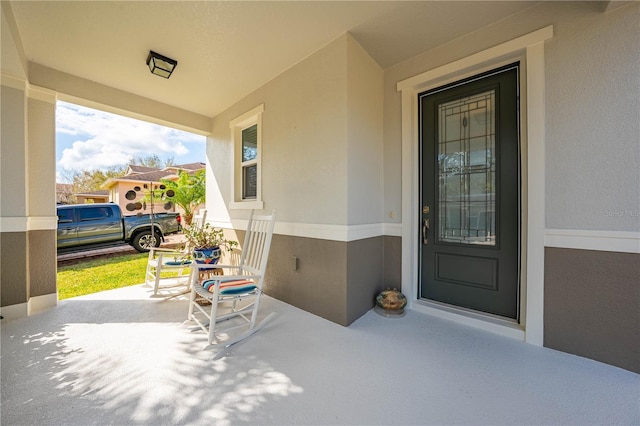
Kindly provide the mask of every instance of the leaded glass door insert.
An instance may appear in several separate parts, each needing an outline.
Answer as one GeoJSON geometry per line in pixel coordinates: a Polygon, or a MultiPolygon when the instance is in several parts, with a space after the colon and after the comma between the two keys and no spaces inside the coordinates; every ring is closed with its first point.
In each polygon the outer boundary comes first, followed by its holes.
{"type": "Polygon", "coordinates": [[[439,200],[438,240],[442,242],[495,245],[495,118],[495,89],[478,94],[438,105],[439,132],[438,137],[438,162],[439,200]]]}
{"type": "Polygon", "coordinates": [[[520,212],[519,208],[520,186],[518,63],[494,71],[424,93],[419,94],[421,166],[421,229],[416,230],[420,235],[419,298],[484,312],[518,320],[519,282],[520,212]]]}

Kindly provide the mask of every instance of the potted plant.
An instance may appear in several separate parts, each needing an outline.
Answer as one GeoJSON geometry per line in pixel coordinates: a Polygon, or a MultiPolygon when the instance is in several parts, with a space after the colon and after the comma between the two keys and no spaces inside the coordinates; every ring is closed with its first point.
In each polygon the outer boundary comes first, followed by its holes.
{"type": "Polygon", "coordinates": [[[229,240],[225,238],[223,229],[213,227],[208,223],[200,227],[196,226],[186,227],[184,231],[187,246],[193,251],[193,257],[196,263],[211,264],[216,264],[219,260],[223,249],[229,250],[239,244],[235,241],[229,240]]]}

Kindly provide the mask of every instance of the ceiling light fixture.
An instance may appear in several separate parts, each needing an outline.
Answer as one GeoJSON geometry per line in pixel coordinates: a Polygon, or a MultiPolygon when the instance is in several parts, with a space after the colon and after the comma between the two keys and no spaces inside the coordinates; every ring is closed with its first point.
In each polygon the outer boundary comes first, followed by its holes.
{"type": "Polygon", "coordinates": [[[150,51],[146,62],[152,74],[154,74],[162,77],[168,79],[171,75],[177,65],[177,61],[164,56],[157,53],[153,51],[150,51]]]}

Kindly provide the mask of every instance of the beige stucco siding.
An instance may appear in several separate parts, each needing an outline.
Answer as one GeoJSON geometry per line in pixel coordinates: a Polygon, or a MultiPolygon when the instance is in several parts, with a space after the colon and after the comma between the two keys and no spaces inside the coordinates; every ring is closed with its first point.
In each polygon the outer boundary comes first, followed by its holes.
{"type": "Polygon", "coordinates": [[[383,222],[382,203],[383,167],[382,134],[383,74],[381,69],[350,35],[345,34],[279,76],[215,118],[207,152],[212,169],[209,173],[215,178],[221,193],[208,194],[210,211],[214,211],[214,217],[223,218],[227,213],[224,209],[231,197],[231,136],[229,122],[257,105],[264,104],[262,131],[262,194],[266,210],[277,208],[279,221],[343,225],[378,223],[383,222]]]}
{"type": "Polygon", "coordinates": [[[44,101],[32,97],[28,99],[28,157],[27,180],[29,204],[28,211],[29,216],[55,216],[56,193],[55,184],[56,169],[55,158],[55,105],[51,102],[44,101]]]}
{"type": "MultiPolygon", "coordinates": [[[[631,231],[640,231],[640,219],[631,216],[615,217],[606,214],[607,209],[637,209],[640,204],[640,181],[636,167],[640,160],[640,123],[636,115],[640,107],[640,86],[637,79],[640,74],[640,3],[631,4],[603,14],[600,3],[544,2],[511,18],[472,33],[385,70],[384,174],[385,212],[401,210],[401,97],[396,88],[398,82],[552,24],[555,36],[545,44],[546,194],[546,228],[631,231]]],[[[396,214],[396,219],[387,218],[387,222],[401,222],[401,216],[396,214]]]]}
{"type": "Polygon", "coordinates": [[[382,203],[383,161],[382,152],[383,101],[382,97],[383,71],[349,34],[345,34],[286,71],[215,118],[207,149],[209,164],[207,203],[212,221],[242,218],[247,213],[227,208],[231,199],[231,175],[232,143],[229,122],[260,105],[265,105],[262,120],[262,193],[265,210],[277,209],[278,223],[286,223],[286,231],[295,235],[275,235],[265,288],[269,294],[343,325],[348,325],[373,306],[375,295],[383,286],[383,237],[379,234],[372,238],[356,239],[345,238],[325,239],[307,234],[318,228],[342,231],[354,225],[380,224],[383,220],[382,203]],[[299,269],[292,269],[291,262],[294,257],[298,259],[299,269]]]}
{"type": "MultiPolygon", "coordinates": [[[[555,38],[549,43],[546,65],[547,80],[546,95],[546,222],[547,228],[619,231],[640,231],[640,175],[637,168],[640,163],[640,121],[638,117],[640,106],[640,2],[608,13],[585,13],[557,23],[555,38]]],[[[563,9],[574,10],[566,4],[563,9]]]]}
{"type": "Polygon", "coordinates": [[[212,134],[207,143],[207,157],[211,168],[207,177],[207,183],[217,182],[217,189],[208,184],[207,203],[210,220],[242,216],[241,212],[227,211],[226,207],[231,200],[232,150],[229,122],[260,104],[264,104],[262,132],[262,193],[265,209],[278,209],[278,221],[326,224],[345,224],[347,215],[347,149],[346,86],[347,82],[346,49],[346,35],[283,73],[215,118],[212,134]]]}
{"type": "Polygon", "coordinates": [[[376,223],[384,223],[383,206],[383,152],[382,148],[383,138],[383,71],[360,45],[350,36],[346,38],[347,44],[347,152],[348,187],[347,204],[348,213],[347,224],[352,225],[376,223]]]}
{"type": "Polygon", "coordinates": [[[56,287],[56,270],[55,243],[56,239],[55,192],[55,93],[27,84],[24,80],[3,74],[0,97],[1,110],[0,169],[0,244],[1,269],[0,274],[0,302],[3,317],[10,318],[27,315],[34,309],[48,307],[57,304],[56,287]],[[39,302],[31,303],[37,297],[39,302]]]}
{"type": "Polygon", "coordinates": [[[1,114],[2,125],[0,130],[1,134],[0,159],[1,163],[0,174],[0,217],[26,217],[27,209],[27,197],[28,191],[26,173],[26,100],[24,91],[3,85],[0,90],[1,114]]]}

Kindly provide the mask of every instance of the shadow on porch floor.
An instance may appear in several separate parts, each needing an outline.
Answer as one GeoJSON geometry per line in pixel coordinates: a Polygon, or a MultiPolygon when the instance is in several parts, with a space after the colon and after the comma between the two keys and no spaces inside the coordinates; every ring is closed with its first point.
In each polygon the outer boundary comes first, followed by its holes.
{"type": "Polygon", "coordinates": [[[411,311],[402,318],[383,318],[371,310],[347,329],[268,297],[262,298],[261,315],[274,311],[278,314],[259,333],[228,350],[220,360],[212,361],[215,352],[201,350],[206,339],[203,333],[192,333],[183,323],[187,309],[186,300],[163,301],[150,298],[150,290],[140,285],[61,301],[57,308],[26,318],[2,324],[1,371],[2,425],[177,424],[474,424],[640,424],[640,375],[576,356],[534,346],[411,311]]]}

